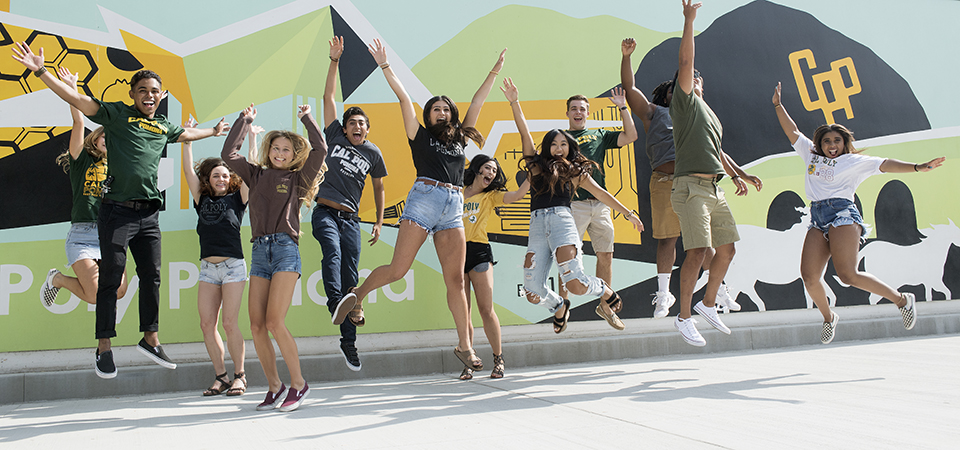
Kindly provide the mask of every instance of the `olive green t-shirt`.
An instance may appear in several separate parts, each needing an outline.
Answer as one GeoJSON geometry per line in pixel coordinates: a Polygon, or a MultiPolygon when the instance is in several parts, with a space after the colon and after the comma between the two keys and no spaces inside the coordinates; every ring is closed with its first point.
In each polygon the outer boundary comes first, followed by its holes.
{"type": "Polygon", "coordinates": [[[718,118],[704,100],[692,92],[688,94],[678,87],[674,91],[670,106],[670,114],[673,124],[673,132],[676,156],[675,176],[689,175],[694,173],[705,174],[725,174],[720,155],[722,135],[722,126],[718,118]]]}
{"type": "Polygon", "coordinates": [[[183,128],[175,124],[171,124],[164,116],[156,113],[152,119],[147,117],[134,107],[121,102],[103,102],[94,98],[101,107],[90,119],[104,127],[106,142],[110,163],[107,168],[107,176],[113,179],[104,198],[115,201],[142,200],[161,200],[157,182],[157,177],[160,159],[167,143],[175,143],[183,132],[183,128]]]}
{"type": "Polygon", "coordinates": [[[70,158],[69,163],[69,175],[73,197],[73,203],[71,213],[71,223],[81,223],[96,222],[100,206],[101,186],[107,175],[107,158],[94,158],[85,150],[81,150],[76,159],[70,158]]]}
{"type": "MultiPolygon", "coordinates": [[[[592,171],[592,177],[602,189],[606,189],[605,185],[604,164],[606,149],[619,148],[618,141],[621,132],[601,129],[585,129],[583,130],[567,130],[577,141],[581,153],[587,158],[595,162],[599,165],[599,169],[592,171]]],[[[578,188],[573,200],[586,200],[595,198],[592,194],[583,188],[578,188]]]]}

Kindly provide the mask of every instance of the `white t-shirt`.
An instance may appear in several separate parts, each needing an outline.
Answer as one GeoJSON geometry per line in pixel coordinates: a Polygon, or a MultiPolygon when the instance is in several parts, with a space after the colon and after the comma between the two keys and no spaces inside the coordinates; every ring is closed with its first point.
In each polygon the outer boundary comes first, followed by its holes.
{"type": "Polygon", "coordinates": [[[805,190],[809,201],[818,201],[833,198],[843,198],[853,201],[856,188],[869,176],[881,174],[880,166],[886,159],[877,157],[858,154],[844,154],[832,159],[813,153],[814,147],[813,142],[805,136],[801,135],[793,146],[795,150],[803,159],[806,165],[805,190]]]}

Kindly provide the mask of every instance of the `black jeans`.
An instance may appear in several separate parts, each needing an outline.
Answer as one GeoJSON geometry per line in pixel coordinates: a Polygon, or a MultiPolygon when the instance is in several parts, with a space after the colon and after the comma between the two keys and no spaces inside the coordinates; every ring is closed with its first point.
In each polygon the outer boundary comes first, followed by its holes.
{"type": "Polygon", "coordinates": [[[139,311],[141,332],[158,332],[161,253],[161,233],[158,220],[160,201],[145,207],[136,209],[116,204],[103,203],[99,211],[98,224],[101,258],[96,310],[96,339],[111,338],[116,336],[117,294],[126,264],[128,246],[136,264],[136,272],[139,279],[139,311]]]}

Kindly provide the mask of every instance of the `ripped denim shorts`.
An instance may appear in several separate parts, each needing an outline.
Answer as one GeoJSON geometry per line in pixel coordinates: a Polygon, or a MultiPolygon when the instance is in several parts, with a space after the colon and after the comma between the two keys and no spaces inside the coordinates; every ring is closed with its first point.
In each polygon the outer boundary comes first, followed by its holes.
{"type": "Polygon", "coordinates": [[[810,210],[811,218],[810,228],[815,228],[823,232],[825,239],[831,226],[836,227],[844,225],[858,224],[861,229],[861,240],[868,232],[868,228],[864,223],[862,216],[852,200],[842,198],[830,198],[828,199],[811,202],[810,210]]]}

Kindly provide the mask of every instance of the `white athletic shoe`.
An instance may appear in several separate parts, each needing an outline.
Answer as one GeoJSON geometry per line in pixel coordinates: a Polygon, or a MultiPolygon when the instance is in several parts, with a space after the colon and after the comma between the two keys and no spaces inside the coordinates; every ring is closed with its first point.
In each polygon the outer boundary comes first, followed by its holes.
{"type": "Polygon", "coordinates": [[[719,317],[715,308],[706,307],[701,300],[694,306],[694,310],[711,324],[716,329],[726,334],[731,334],[731,330],[723,324],[719,317]]]}
{"type": "Polygon", "coordinates": [[[670,307],[675,303],[676,299],[669,291],[658,291],[654,294],[652,294],[654,298],[651,304],[655,305],[654,318],[662,318],[668,315],[670,307]]]}
{"type": "Polygon", "coordinates": [[[822,344],[829,344],[834,339],[835,335],[836,327],[839,320],[839,317],[836,313],[831,311],[832,316],[830,322],[824,322],[822,326],[821,339],[822,344]]]}
{"type": "Polygon", "coordinates": [[[910,330],[914,328],[917,319],[915,295],[906,291],[902,295],[906,301],[905,307],[900,307],[899,310],[902,316],[903,321],[903,325],[906,330],[910,330]]]}
{"type": "Polygon", "coordinates": [[[695,325],[697,321],[691,317],[685,320],[681,320],[678,315],[675,319],[674,323],[675,327],[681,334],[685,342],[691,345],[701,347],[705,346],[706,342],[697,329],[695,325]]]}
{"type": "Polygon", "coordinates": [[[737,300],[731,296],[728,288],[725,284],[721,284],[720,288],[718,290],[716,298],[716,305],[721,306],[726,308],[730,311],[741,311],[741,305],[735,301],[737,300]]]}
{"type": "Polygon", "coordinates": [[[55,268],[49,270],[44,282],[41,287],[40,294],[40,298],[44,305],[48,306],[48,307],[53,305],[56,299],[57,294],[60,289],[53,286],[54,276],[60,272],[55,268]]]}

